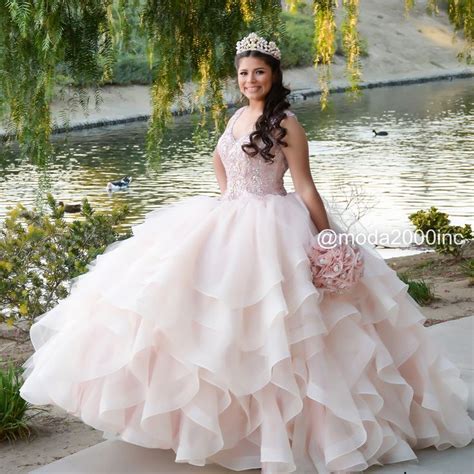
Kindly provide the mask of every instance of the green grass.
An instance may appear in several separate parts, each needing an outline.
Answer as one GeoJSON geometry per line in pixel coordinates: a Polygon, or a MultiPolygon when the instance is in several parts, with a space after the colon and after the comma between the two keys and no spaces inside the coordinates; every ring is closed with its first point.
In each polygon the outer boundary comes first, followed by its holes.
{"type": "Polygon", "coordinates": [[[402,273],[397,275],[404,283],[408,285],[408,292],[413,299],[420,305],[427,305],[431,303],[435,298],[434,294],[430,285],[426,283],[423,279],[417,280],[410,280],[407,274],[402,273]]]}
{"type": "Polygon", "coordinates": [[[38,407],[32,407],[28,402],[21,398],[19,391],[23,383],[22,375],[23,371],[23,367],[16,367],[10,362],[6,368],[0,368],[0,442],[5,441],[15,441],[18,439],[28,439],[31,435],[33,429],[27,424],[37,412],[45,410],[38,407]]]}

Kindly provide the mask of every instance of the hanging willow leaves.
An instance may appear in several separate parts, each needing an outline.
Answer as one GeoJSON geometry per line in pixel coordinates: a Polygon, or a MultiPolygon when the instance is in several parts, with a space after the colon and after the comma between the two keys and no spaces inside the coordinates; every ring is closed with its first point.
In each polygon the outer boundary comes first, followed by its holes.
{"type": "Polygon", "coordinates": [[[360,60],[360,40],[357,25],[359,16],[358,13],[358,8],[359,0],[343,0],[346,15],[341,27],[343,38],[343,46],[346,53],[346,71],[350,86],[350,90],[356,98],[360,92],[359,86],[361,77],[360,60]]]}
{"type": "MultiPolygon", "coordinates": [[[[449,19],[454,28],[453,35],[453,42],[456,38],[456,32],[462,32],[465,40],[466,44],[462,51],[457,55],[459,61],[464,61],[468,64],[472,64],[473,60],[472,56],[474,47],[474,0],[448,0],[447,2],[449,19]]],[[[426,9],[428,14],[439,14],[438,0],[429,0],[426,9]]],[[[405,0],[405,11],[407,15],[415,7],[415,0],[405,0]]]]}
{"type": "Polygon", "coordinates": [[[23,153],[35,161],[43,162],[51,151],[49,139],[52,129],[50,105],[55,93],[62,93],[55,88],[60,84],[59,77],[66,75],[74,80],[72,84],[77,90],[76,98],[87,111],[87,98],[86,87],[96,88],[96,98],[102,80],[110,77],[113,60],[112,44],[109,29],[108,13],[111,1],[45,0],[0,0],[0,110],[7,115],[7,129],[19,141],[23,153]]]}
{"type": "Polygon", "coordinates": [[[473,57],[472,57],[474,46],[474,0],[450,0],[448,7],[448,13],[450,21],[454,26],[454,34],[458,31],[462,31],[467,43],[464,49],[458,54],[458,58],[460,61],[464,61],[469,64],[473,64],[473,57]]]}
{"type": "MultiPolygon", "coordinates": [[[[158,156],[159,145],[172,118],[171,108],[174,103],[180,108],[197,107],[202,117],[198,129],[204,133],[208,108],[217,131],[222,130],[224,111],[223,83],[227,77],[235,78],[234,64],[235,44],[244,35],[254,31],[278,43],[284,36],[284,26],[279,16],[285,2],[290,12],[297,11],[301,1],[255,0],[0,0],[0,117],[5,117],[7,130],[19,142],[23,154],[38,162],[44,161],[52,149],[49,140],[53,124],[50,107],[53,98],[69,97],[71,109],[80,106],[87,113],[89,105],[88,90],[92,89],[96,108],[101,102],[100,87],[111,78],[117,51],[127,50],[132,36],[146,36],[149,66],[153,80],[151,87],[152,110],[147,135],[147,150],[149,155],[158,156]],[[184,85],[190,79],[196,84],[196,90],[188,98],[189,88],[184,85]]],[[[337,0],[313,0],[315,57],[314,66],[320,70],[321,106],[326,107],[331,77],[331,65],[335,52],[335,9],[339,7],[337,0]]],[[[346,71],[352,93],[357,91],[361,75],[359,62],[360,42],[357,29],[359,0],[342,0],[345,17],[341,26],[343,45],[347,60],[346,71]]],[[[460,56],[470,63],[474,33],[473,0],[448,0],[448,15],[456,31],[462,31],[468,45],[460,56]]],[[[429,0],[428,9],[434,13],[438,11],[437,0],[429,0]]],[[[402,0],[408,13],[413,7],[415,0],[402,0]]]]}
{"type": "MultiPolygon", "coordinates": [[[[183,93],[185,79],[183,66],[188,65],[192,73],[192,78],[198,85],[197,92],[190,105],[196,105],[205,121],[205,108],[209,107],[216,129],[222,127],[225,108],[222,87],[222,78],[235,75],[234,67],[235,43],[250,29],[254,29],[260,34],[278,41],[280,26],[279,16],[281,9],[280,2],[273,0],[254,0],[238,1],[234,0],[168,1],[147,1],[142,17],[154,57],[158,58],[156,76],[152,88],[152,112],[148,132],[148,153],[158,153],[155,145],[161,141],[165,128],[171,119],[170,107],[179,94],[183,93]],[[266,28],[255,28],[255,21],[265,24],[266,28]]],[[[204,122],[199,124],[203,131],[204,122]]]]}
{"type": "Polygon", "coordinates": [[[321,91],[320,101],[323,110],[326,108],[329,91],[329,85],[331,78],[331,70],[330,66],[335,52],[335,46],[336,28],[335,15],[334,11],[336,6],[336,0],[318,0],[314,2],[315,38],[314,37],[316,55],[314,61],[315,68],[320,69],[319,80],[321,91]]]}

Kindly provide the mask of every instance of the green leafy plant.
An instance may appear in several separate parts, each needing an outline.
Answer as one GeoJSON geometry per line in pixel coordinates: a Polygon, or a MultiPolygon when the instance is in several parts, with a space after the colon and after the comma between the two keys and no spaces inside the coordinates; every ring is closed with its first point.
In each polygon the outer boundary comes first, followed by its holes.
{"type": "Polygon", "coordinates": [[[451,225],[448,214],[439,211],[436,207],[432,206],[428,211],[420,210],[409,215],[409,219],[415,227],[417,232],[421,233],[426,244],[441,254],[450,254],[457,258],[462,258],[463,245],[469,240],[473,238],[471,225],[467,224],[463,226],[457,226],[451,225]]]}
{"type": "Polygon", "coordinates": [[[435,296],[432,290],[431,286],[422,279],[418,280],[410,280],[407,274],[401,273],[397,275],[404,283],[408,285],[408,292],[413,299],[420,305],[428,305],[434,300],[435,296]]]}
{"type": "Polygon", "coordinates": [[[461,268],[464,273],[469,279],[469,285],[472,286],[474,285],[474,258],[469,258],[471,259],[467,259],[460,264],[461,268]]]}
{"type": "Polygon", "coordinates": [[[38,407],[34,407],[26,401],[20,395],[20,388],[23,383],[22,373],[24,369],[21,367],[15,367],[11,361],[6,368],[0,367],[0,442],[7,440],[12,441],[19,439],[26,439],[31,436],[32,428],[28,425],[32,418],[45,409],[38,407]]]}
{"type": "Polygon", "coordinates": [[[64,218],[64,208],[57,205],[52,195],[48,194],[48,205],[51,210],[50,214],[36,210],[28,210],[21,204],[10,210],[0,234],[0,321],[21,331],[26,331],[24,321],[30,325],[35,318],[55,306],[59,300],[67,296],[69,292],[68,283],[71,279],[87,271],[87,265],[100,254],[114,241],[128,238],[131,234],[130,229],[121,233],[114,229],[129,212],[128,207],[123,205],[114,208],[110,215],[94,211],[85,197],[82,201],[81,218],[68,223],[64,218]]]}

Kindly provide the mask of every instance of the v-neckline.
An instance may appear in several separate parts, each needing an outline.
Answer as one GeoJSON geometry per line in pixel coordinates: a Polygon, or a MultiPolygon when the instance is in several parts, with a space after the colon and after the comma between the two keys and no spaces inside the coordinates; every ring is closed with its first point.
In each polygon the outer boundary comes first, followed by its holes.
{"type": "Polygon", "coordinates": [[[240,138],[236,139],[233,133],[233,131],[235,123],[242,113],[248,106],[245,106],[240,109],[241,110],[239,114],[234,119],[230,129],[230,134],[232,139],[234,143],[237,143],[244,138],[249,136],[254,130],[254,128],[249,132],[241,136],[240,138]]]}

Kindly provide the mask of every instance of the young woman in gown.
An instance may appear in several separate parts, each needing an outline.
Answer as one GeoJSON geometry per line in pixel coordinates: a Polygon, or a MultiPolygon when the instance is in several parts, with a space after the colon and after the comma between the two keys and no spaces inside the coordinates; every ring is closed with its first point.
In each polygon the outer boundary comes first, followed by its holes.
{"type": "Polygon", "coordinates": [[[21,396],[33,404],[54,404],[81,418],[87,424],[104,432],[104,436],[149,448],[174,449],[176,462],[203,466],[214,462],[235,471],[260,468],[264,473],[361,471],[372,465],[417,459],[414,450],[434,445],[437,449],[466,446],[473,440],[474,424],[467,412],[467,388],[458,370],[429,339],[420,308],[407,293],[407,287],[374,249],[360,245],[365,264],[364,275],[355,287],[343,294],[329,294],[313,286],[306,252],[308,241],[324,229],[343,229],[318,194],[311,176],[306,135],[286,100],[289,90],[283,86],[279,49],[253,33],[237,44],[236,67],[239,87],[249,104],[234,112],[214,152],[214,165],[221,196],[196,195],[147,213],[144,223],[134,226],[132,238],[112,244],[90,265],[89,272],[74,279],[70,295],[37,319],[30,330],[35,352],[26,362],[21,396]],[[286,192],[282,178],[289,168],[296,192],[286,192]]]}

